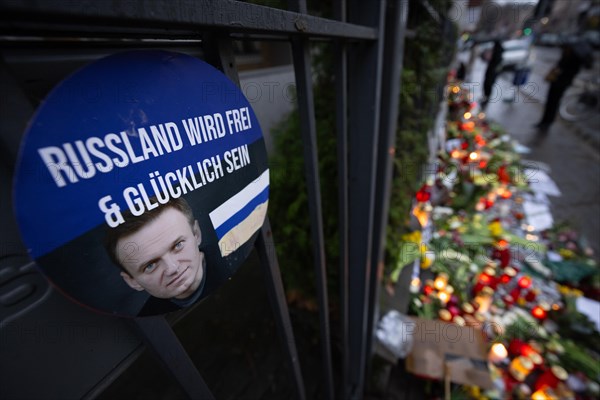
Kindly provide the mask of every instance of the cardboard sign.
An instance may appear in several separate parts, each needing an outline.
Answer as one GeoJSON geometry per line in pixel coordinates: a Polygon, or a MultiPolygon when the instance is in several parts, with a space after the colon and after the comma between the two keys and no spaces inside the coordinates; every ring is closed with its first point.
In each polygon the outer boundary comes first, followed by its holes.
{"type": "Polygon", "coordinates": [[[481,330],[475,327],[468,326],[462,327],[455,324],[432,320],[415,318],[412,351],[406,360],[406,367],[409,372],[422,376],[440,380],[444,380],[448,374],[451,381],[459,384],[474,385],[490,390],[493,386],[487,365],[487,358],[486,345],[481,330]]]}
{"type": "Polygon", "coordinates": [[[159,314],[191,305],[203,298],[233,274],[249,253],[265,217],[268,203],[269,175],[265,145],[260,127],[252,108],[239,89],[219,71],[197,58],[173,52],[143,50],[116,54],[97,61],[78,71],[55,87],[37,111],[25,134],[15,175],[14,193],[17,217],[23,239],[42,271],[61,292],[81,304],[102,312],[126,316],[159,314]]]}

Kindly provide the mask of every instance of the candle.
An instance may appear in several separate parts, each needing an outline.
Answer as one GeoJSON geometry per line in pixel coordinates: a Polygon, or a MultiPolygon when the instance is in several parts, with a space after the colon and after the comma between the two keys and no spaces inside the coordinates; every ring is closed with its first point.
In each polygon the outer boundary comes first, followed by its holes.
{"type": "Polygon", "coordinates": [[[505,284],[507,284],[515,277],[517,273],[516,271],[513,267],[507,266],[508,267],[504,268],[503,272],[500,278],[500,283],[505,284]]]}
{"type": "Polygon", "coordinates": [[[526,384],[520,383],[522,384],[517,385],[514,390],[513,393],[515,398],[519,400],[530,400],[530,397],[532,393],[530,388],[526,384]]]}
{"type": "Polygon", "coordinates": [[[508,351],[510,355],[514,357],[517,356],[523,355],[523,347],[528,345],[520,339],[512,339],[509,344],[508,351]]]}
{"type": "Polygon", "coordinates": [[[504,240],[505,239],[500,239],[495,243],[494,258],[499,259],[501,267],[505,267],[509,265],[511,258],[510,250],[508,241],[504,240]]]}
{"type": "Polygon", "coordinates": [[[531,286],[532,282],[531,278],[528,276],[522,276],[518,281],[518,286],[522,289],[527,289],[531,286]]]}
{"type": "Polygon", "coordinates": [[[532,362],[534,366],[534,369],[539,368],[543,363],[543,359],[541,355],[537,353],[533,352],[531,352],[525,357],[528,357],[532,362]]]}
{"type": "Polygon", "coordinates": [[[508,354],[506,347],[501,343],[495,343],[491,348],[488,355],[488,360],[493,363],[499,363],[503,361],[507,358],[508,354]]]}
{"type": "Polygon", "coordinates": [[[514,379],[522,383],[529,374],[533,368],[533,363],[527,357],[519,356],[512,360],[508,368],[509,372],[514,379]]]}
{"type": "Polygon", "coordinates": [[[503,296],[503,300],[507,308],[511,308],[514,303],[514,298],[509,294],[507,294],[503,296]]]}
{"type": "Polygon", "coordinates": [[[452,294],[454,289],[452,287],[452,291],[450,292],[448,292],[448,288],[451,288],[451,286],[449,286],[447,287],[446,292],[447,292],[451,295],[449,300],[448,305],[452,305],[458,307],[459,300],[457,296],[454,294],[452,294]]]}
{"type": "Polygon", "coordinates": [[[537,296],[537,294],[536,290],[532,289],[530,289],[525,295],[524,297],[527,302],[533,302],[537,296]]]}
{"type": "Polygon", "coordinates": [[[517,286],[511,290],[510,295],[513,299],[513,301],[518,301],[521,295],[521,288],[517,286]]]}
{"type": "Polygon", "coordinates": [[[478,295],[476,296],[474,300],[477,305],[477,309],[480,314],[486,313],[491,305],[492,301],[492,297],[494,290],[489,287],[484,287],[478,295]]]}
{"type": "Polygon", "coordinates": [[[475,295],[482,291],[486,287],[491,286],[495,286],[494,283],[495,270],[490,267],[486,267],[483,271],[478,277],[477,282],[473,288],[472,292],[475,295]]]}
{"type": "Polygon", "coordinates": [[[419,290],[421,286],[421,282],[420,278],[416,277],[411,280],[410,288],[410,292],[413,293],[418,293],[419,290]]]}
{"type": "Polygon", "coordinates": [[[455,315],[452,320],[456,325],[461,326],[461,327],[466,325],[466,321],[465,320],[462,316],[458,315],[455,315]]]}
{"type": "MultiPolygon", "coordinates": [[[[542,345],[536,341],[530,340],[528,343],[529,347],[531,350],[531,351],[541,354],[544,352],[544,349],[542,345]]],[[[527,354],[523,354],[526,355],[527,357],[527,354]]]]}
{"type": "Polygon", "coordinates": [[[424,294],[428,296],[433,293],[434,289],[432,286],[425,285],[423,289],[424,294]]]}
{"type": "Polygon", "coordinates": [[[440,311],[439,309],[438,315],[441,320],[447,322],[451,321],[452,317],[451,313],[447,310],[445,309],[441,309],[440,311]]]}
{"type": "Polygon", "coordinates": [[[473,314],[474,312],[475,311],[473,306],[469,303],[463,303],[461,307],[462,310],[464,314],[473,314]]]}
{"type": "Polygon", "coordinates": [[[553,366],[550,368],[545,370],[535,383],[534,388],[537,390],[542,389],[546,387],[552,388],[556,388],[558,386],[559,382],[566,381],[568,377],[568,373],[562,367],[558,366],[553,366]]]}
{"type": "Polygon", "coordinates": [[[445,291],[440,291],[437,296],[440,301],[441,301],[443,305],[446,305],[448,302],[450,298],[450,294],[449,294],[445,291]]]}
{"type": "Polygon", "coordinates": [[[558,399],[557,395],[555,393],[552,389],[548,388],[546,388],[538,390],[531,395],[531,399],[534,400],[554,400],[558,399]]]}
{"type": "Polygon", "coordinates": [[[438,290],[442,290],[446,288],[448,281],[448,275],[444,273],[440,273],[436,278],[433,284],[434,288],[438,290]]]}
{"type": "Polygon", "coordinates": [[[547,313],[542,307],[538,305],[533,308],[531,312],[532,316],[541,321],[542,321],[547,317],[547,313]]]}
{"type": "Polygon", "coordinates": [[[460,311],[458,307],[454,305],[452,305],[448,307],[448,311],[451,313],[452,317],[456,317],[454,316],[460,315],[460,311]]]}

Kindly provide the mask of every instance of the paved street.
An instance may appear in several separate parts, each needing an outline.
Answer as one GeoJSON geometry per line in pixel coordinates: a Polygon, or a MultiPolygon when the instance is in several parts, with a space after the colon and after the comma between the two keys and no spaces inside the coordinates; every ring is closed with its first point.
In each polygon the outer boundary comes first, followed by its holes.
{"type": "MultiPolygon", "coordinates": [[[[596,113],[574,123],[567,122],[558,117],[546,134],[539,133],[533,126],[541,117],[548,85],[543,78],[560,57],[560,50],[556,48],[535,47],[532,54],[533,66],[528,82],[517,91],[512,84],[513,73],[504,73],[498,79],[486,111],[488,119],[500,123],[515,140],[530,148],[531,153],[523,155],[525,159],[546,164],[550,169],[550,175],[563,194],[559,197],[550,197],[555,222],[568,221],[587,238],[595,253],[596,259],[600,259],[600,152],[598,145],[600,141],[600,115],[596,113]]],[[[480,100],[485,63],[478,58],[466,81],[471,82],[476,100],[480,100]]],[[[580,72],[579,78],[598,73],[599,64],[597,56],[593,69],[580,72]]],[[[565,97],[577,88],[572,87],[566,92],[565,97]]]]}

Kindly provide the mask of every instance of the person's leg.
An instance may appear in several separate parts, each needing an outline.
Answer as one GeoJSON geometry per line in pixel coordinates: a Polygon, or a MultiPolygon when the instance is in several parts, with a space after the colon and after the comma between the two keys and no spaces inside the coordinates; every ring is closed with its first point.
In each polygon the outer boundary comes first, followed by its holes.
{"type": "Polygon", "coordinates": [[[548,94],[543,116],[537,127],[547,127],[552,124],[556,116],[561,98],[563,94],[566,89],[566,85],[556,84],[552,83],[550,87],[548,94]]]}
{"type": "Polygon", "coordinates": [[[495,80],[495,75],[492,73],[487,72],[485,75],[484,83],[483,88],[484,95],[487,101],[489,99],[492,91],[493,84],[495,80]]]}

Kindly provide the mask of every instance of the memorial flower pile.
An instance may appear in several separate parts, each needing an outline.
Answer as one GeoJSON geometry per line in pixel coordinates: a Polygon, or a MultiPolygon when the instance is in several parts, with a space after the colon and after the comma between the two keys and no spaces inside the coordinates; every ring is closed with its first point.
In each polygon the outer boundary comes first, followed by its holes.
{"type": "Polygon", "coordinates": [[[403,237],[400,261],[390,278],[397,281],[402,268],[412,268],[410,314],[423,318],[433,319],[481,330],[489,345],[488,366],[495,388],[486,390],[475,386],[455,385],[451,394],[457,398],[479,398],[592,399],[600,395],[600,333],[589,318],[580,312],[577,305],[585,296],[598,300],[600,270],[588,245],[574,230],[563,224],[540,228],[534,225],[527,206],[536,198],[529,184],[536,170],[522,164],[517,144],[497,125],[488,122],[484,113],[478,112],[476,103],[469,101],[469,92],[456,83],[448,87],[448,116],[445,146],[439,153],[432,171],[416,194],[412,211],[414,230],[403,237]]]}

